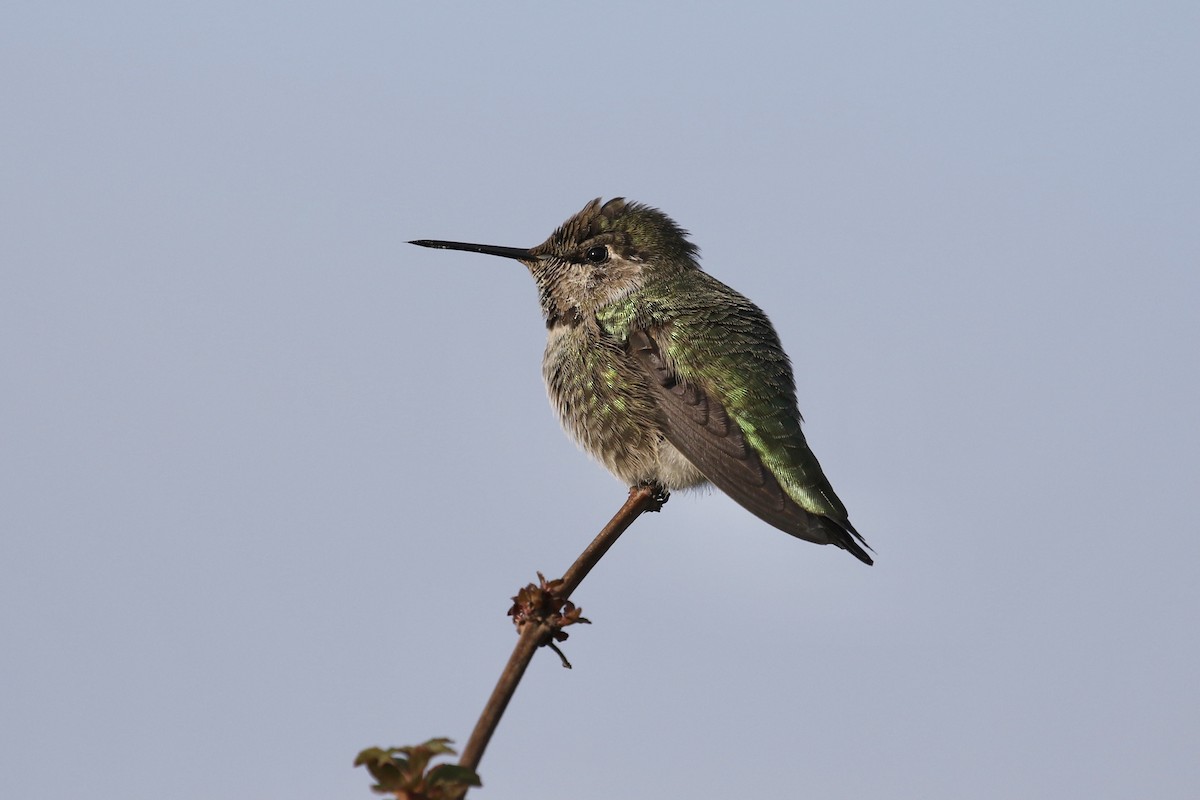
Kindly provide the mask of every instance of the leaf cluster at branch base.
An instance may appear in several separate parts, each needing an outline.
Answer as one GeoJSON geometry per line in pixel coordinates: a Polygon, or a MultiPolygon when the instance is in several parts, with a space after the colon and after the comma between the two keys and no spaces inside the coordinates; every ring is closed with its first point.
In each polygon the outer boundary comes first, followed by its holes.
{"type": "Polygon", "coordinates": [[[355,766],[365,766],[378,783],[372,789],[381,794],[392,794],[399,800],[458,800],[465,795],[469,787],[482,785],[479,775],[470,768],[448,763],[439,764],[426,771],[430,761],[438,755],[456,755],[456,751],[450,747],[452,740],[445,738],[434,738],[420,745],[385,749],[375,747],[362,750],[355,759],[355,766]]]}

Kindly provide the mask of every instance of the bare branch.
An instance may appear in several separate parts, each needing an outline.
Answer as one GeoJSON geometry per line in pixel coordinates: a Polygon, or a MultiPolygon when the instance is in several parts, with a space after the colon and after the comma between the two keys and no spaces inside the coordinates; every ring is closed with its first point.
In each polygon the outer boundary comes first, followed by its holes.
{"type": "MultiPolygon", "coordinates": [[[[522,626],[517,644],[463,751],[459,765],[474,771],[478,766],[484,752],[534,653],[540,645],[552,643],[554,628],[545,622],[531,623],[522,626]]],[[[565,573],[558,590],[564,602],[624,531],[645,511],[658,511],[666,500],[666,493],[658,487],[650,485],[641,485],[631,488],[627,501],[565,573]]]]}

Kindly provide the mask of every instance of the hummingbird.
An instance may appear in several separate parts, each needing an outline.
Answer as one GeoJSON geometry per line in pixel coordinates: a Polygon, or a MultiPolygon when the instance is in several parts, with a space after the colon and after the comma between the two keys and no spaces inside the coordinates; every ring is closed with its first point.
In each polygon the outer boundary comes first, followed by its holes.
{"type": "Polygon", "coordinates": [[[792,369],[772,323],[756,304],[701,269],[687,231],[658,209],[618,197],[603,203],[598,197],[556,229],[546,241],[530,249],[438,240],[414,240],[412,245],[501,256],[522,262],[534,278],[548,333],[542,368],[549,399],[568,435],[628,486],[651,485],[667,491],[711,483],[762,520],[802,540],[841,547],[868,565],[874,562],[803,435],[792,369]]]}

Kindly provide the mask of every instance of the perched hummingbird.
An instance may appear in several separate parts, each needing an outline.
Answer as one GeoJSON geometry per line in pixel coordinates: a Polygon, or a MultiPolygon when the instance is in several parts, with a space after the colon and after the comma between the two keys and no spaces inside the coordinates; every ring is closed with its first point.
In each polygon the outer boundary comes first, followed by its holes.
{"type": "Polygon", "coordinates": [[[549,335],[542,366],[549,397],[567,433],[627,485],[654,484],[669,490],[712,483],[758,517],[789,534],[817,544],[836,544],[867,564],[874,563],[802,434],[791,365],[769,320],[750,300],[701,270],[686,232],[658,209],[617,198],[602,204],[597,198],[560,226],[543,244],[527,249],[435,240],[413,240],[414,245],[503,256],[523,262],[535,279],[549,335]]]}

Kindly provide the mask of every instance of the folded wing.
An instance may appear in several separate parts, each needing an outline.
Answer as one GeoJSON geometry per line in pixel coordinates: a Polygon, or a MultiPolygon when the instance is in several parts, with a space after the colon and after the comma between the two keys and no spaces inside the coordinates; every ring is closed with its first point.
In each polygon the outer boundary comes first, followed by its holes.
{"type": "Polygon", "coordinates": [[[666,438],[715,485],[741,505],[765,521],[790,534],[818,544],[834,544],[849,551],[864,563],[871,564],[872,560],[860,544],[861,538],[848,521],[810,512],[802,507],[791,497],[748,442],[742,429],[716,397],[695,382],[680,379],[666,359],[650,331],[633,329],[628,338],[628,353],[644,372],[659,401],[666,438]]]}

